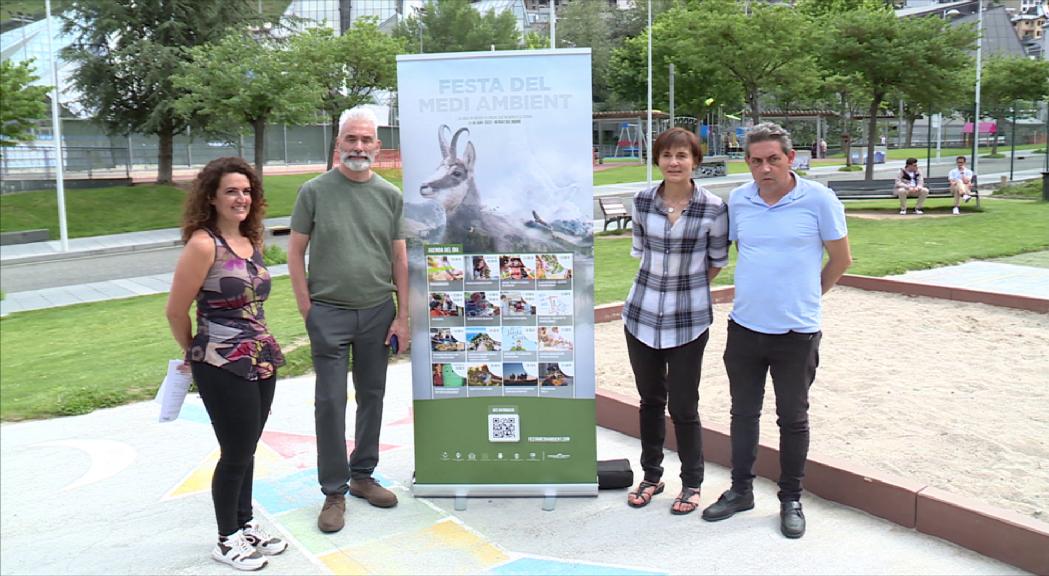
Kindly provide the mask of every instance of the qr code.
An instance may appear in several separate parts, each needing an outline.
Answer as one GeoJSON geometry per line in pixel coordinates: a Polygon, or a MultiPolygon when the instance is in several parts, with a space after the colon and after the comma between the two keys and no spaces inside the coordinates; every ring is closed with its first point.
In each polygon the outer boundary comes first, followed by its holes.
{"type": "Polygon", "coordinates": [[[490,442],[516,442],[520,441],[519,414],[489,414],[488,419],[488,436],[490,442]]]}

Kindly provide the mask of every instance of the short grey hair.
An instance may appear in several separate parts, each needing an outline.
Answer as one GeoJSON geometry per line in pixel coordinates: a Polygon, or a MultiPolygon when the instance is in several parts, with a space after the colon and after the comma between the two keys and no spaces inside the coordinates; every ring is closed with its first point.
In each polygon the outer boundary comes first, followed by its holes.
{"type": "Polygon", "coordinates": [[[371,124],[375,129],[375,137],[378,138],[378,121],[376,116],[369,108],[361,107],[357,107],[343,111],[339,119],[339,132],[341,133],[344,127],[348,122],[357,120],[360,121],[365,121],[371,124]]]}
{"type": "Polygon", "coordinates": [[[750,152],[749,148],[751,144],[766,141],[775,141],[780,143],[783,153],[788,155],[793,149],[793,145],[790,133],[779,125],[771,122],[763,122],[752,127],[746,134],[744,144],[745,157],[750,157],[750,152]]]}

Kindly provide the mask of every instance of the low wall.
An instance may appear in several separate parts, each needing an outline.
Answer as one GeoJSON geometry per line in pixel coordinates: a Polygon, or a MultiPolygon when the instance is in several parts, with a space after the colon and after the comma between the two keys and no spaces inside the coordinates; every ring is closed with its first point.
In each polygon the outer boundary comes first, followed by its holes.
{"type": "MultiPolygon", "coordinates": [[[[914,481],[852,463],[809,453],[806,470],[805,489],[820,497],[856,508],[906,527],[944,539],[987,556],[1035,573],[1049,575],[1049,525],[1016,513],[914,481]]],[[[977,291],[945,288],[879,278],[845,275],[838,284],[856,288],[988,304],[1049,313],[1049,300],[977,291]]],[[[639,438],[638,399],[598,389],[596,396],[597,425],[639,438]]],[[[729,429],[704,423],[702,434],[705,460],[731,468],[731,446],[729,429]]],[[[759,443],[755,474],[776,481],[779,475],[779,456],[777,447],[759,443]]],[[[622,302],[595,307],[595,323],[614,321],[621,317],[622,302]]],[[[730,286],[711,290],[713,303],[726,303],[732,300],[734,288],[730,286]]],[[[666,448],[676,450],[677,446],[672,423],[667,415],[666,448]]]]}

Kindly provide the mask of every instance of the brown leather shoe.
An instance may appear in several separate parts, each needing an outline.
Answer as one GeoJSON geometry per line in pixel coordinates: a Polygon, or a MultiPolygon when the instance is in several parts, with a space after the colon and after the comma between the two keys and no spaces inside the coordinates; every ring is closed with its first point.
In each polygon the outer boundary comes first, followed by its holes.
{"type": "Polygon", "coordinates": [[[383,508],[394,507],[397,503],[397,498],[394,493],[378,484],[372,477],[364,479],[351,479],[349,490],[350,494],[356,497],[366,499],[371,505],[383,508]]]}
{"type": "Polygon", "coordinates": [[[344,527],[345,497],[343,494],[331,494],[326,496],[321,512],[318,518],[318,527],[322,532],[329,533],[340,531],[344,527]]]}

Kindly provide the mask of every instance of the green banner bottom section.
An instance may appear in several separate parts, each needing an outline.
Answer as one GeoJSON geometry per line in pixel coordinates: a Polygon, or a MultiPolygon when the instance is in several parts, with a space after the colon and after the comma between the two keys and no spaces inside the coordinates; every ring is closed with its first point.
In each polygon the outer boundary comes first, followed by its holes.
{"type": "Polygon", "coordinates": [[[460,399],[418,400],[414,402],[415,456],[415,483],[429,485],[445,484],[462,485],[597,484],[595,399],[568,399],[512,397],[477,397],[460,399]]]}

